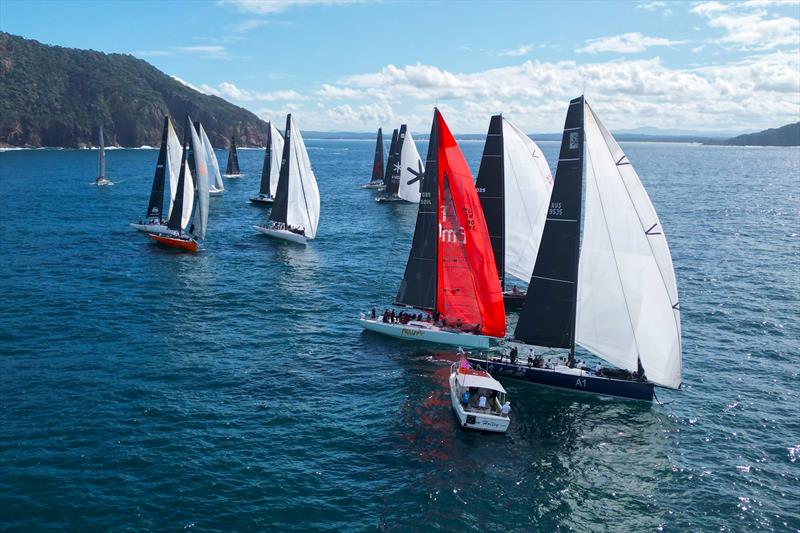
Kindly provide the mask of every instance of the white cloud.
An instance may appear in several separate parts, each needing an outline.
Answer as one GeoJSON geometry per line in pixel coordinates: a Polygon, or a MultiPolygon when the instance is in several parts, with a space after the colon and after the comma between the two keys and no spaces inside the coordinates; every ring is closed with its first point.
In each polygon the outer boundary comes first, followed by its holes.
{"type": "Polygon", "coordinates": [[[532,44],[526,44],[513,49],[502,51],[497,54],[499,56],[509,56],[514,57],[527,55],[536,47],[532,44]]]}
{"type": "Polygon", "coordinates": [[[263,15],[284,12],[294,7],[345,4],[359,3],[364,0],[221,0],[220,3],[233,5],[241,11],[263,15]]]}
{"type": "Polygon", "coordinates": [[[716,1],[705,2],[695,5],[690,11],[707,19],[708,26],[725,32],[719,43],[740,50],[767,50],[785,46],[800,47],[800,19],[787,16],[772,16],[765,10],[760,8],[771,5],[782,5],[797,4],[797,2],[780,2],[776,0],[751,0],[738,4],[733,3],[723,4],[716,1]]]}
{"type": "Polygon", "coordinates": [[[641,9],[649,11],[656,11],[666,7],[667,6],[666,2],[662,1],[650,1],[652,2],[641,3],[636,5],[636,9],[641,9]]]}
{"type": "Polygon", "coordinates": [[[207,58],[226,59],[230,57],[229,53],[224,46],[218,45],[196,45],[194,46],[188,46],[174,47],[175,51],[199,55],[207,58]]]}
{"type": "Polygon", "coordinates": [[[671,46],[685,43],[687,41],[680,41],[663,38],[645,36],[638,32],[634,32],[607,37],[588,39],[585,46],[576,50],[576,52],[587,53],[613,52],[620,53],[635,53],[645,51],[647,48],[657,46],[671,46]]]}

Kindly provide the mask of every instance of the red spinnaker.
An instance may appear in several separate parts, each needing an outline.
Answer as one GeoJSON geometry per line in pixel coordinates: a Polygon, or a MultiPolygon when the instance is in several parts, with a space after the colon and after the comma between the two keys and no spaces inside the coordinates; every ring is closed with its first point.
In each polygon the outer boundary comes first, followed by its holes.
{"type": "Polygon", "coordinates": [[[463,325],[469,327],[480,325],[481,334],[498,337],[505,336],[505,312],[501,288],[487,226],[471,173],[453,136],[438,110],[434,117],[437,127],[438,139],[437,158],[439,205],[439,248],[437,308],[449,323],[460,320],[463,325]]]}

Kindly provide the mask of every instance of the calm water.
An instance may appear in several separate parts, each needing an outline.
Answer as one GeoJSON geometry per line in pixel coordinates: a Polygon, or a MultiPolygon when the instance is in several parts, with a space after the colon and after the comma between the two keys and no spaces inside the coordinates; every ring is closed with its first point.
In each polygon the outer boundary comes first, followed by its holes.
{"type": "MultiPolygon", "coordinates": [[[[403,271],[417,207],[377,204],[357,185],[367,180],[374,145],[368,141],[308,141],[322,197],[319,237],[306,248],[274,242],[249,229],[266,219],[266,212],[245,202],[256,190],[263,151],[239,152],[245,179],[226,181],[227,193],[212,202],[206,250],[194,256],[163,250],[126,226],[145,211],[157,151],[110,150],[107,165],[115,187],[94,188],[95,151],[25,151],[0,153],[0,366],[0,529],[196,529],[523,531],[536,530],[682,531],[691,530],[800,530],[799,308],[800,150],[632,143],[624,146],[642,177],[665,226],[676,266],[684,320],[684,391],[657,391],[663,406],[595,398],[505,381],[515,410],[507,436],[465,433],[457,427],[448,402],[445,375],[455,355],[363,333],[355,323],[358,310],[391,301],[403,271]]],[[[461,144],[473,171],[477,171],[482,142],[461,144]]],[[[557,143],[541,143],[548,157],[555,162],[557,143]]]]}

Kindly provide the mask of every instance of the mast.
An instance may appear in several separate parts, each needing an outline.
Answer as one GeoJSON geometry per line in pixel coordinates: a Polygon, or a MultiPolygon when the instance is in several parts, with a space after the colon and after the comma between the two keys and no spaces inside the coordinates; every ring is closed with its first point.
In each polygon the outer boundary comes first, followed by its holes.
{"type": "Polygon", "coordinates": [[[555,181],[540,246],[525,302],[514,333],[514,338],[529,344],[551,347],[570,348],[570,357],[574,356],[577,299],[583,167],[584,157],[584,100],[582,96],[571,101],[565,122],[555,181]]]}
{"type": "Polygon", "coordinates": [[[399,129],[394,129],[390,145],[388,158],[384,176],[383,175],[384,190],[388,192],[390,186],[392,174],[394,163],[394,159],[395,149],[398,138],[399,129]]]}
{"type": "Polygon", "coordinates": [[[164,194],[167,159],[167,150],[169,120],[168,116],[165,115],[161,144],[152,186],[151,193],[146,216],[152,218],[156,217],[161,220],[163,212],[163,200],[164,194]]]}
{"type": "Polygon", "coordinates": [[[384,156],[383,152],[384,150],[382,128],[379,128],[377,135],[371,181],[373,182],[382,180],[383,176],[384,162],[384,156]]]}
{"type": "MultiPolygon", "coordinates": [[[[440,201],[438,177],[438,134],[437,119],[439,112],[435,109],[429,140],[417,219],[412,244],[403,278],[394,301],[395,305],[405,305],[433,312],[436,307],[437,298],[439,249],[439,221],[440,201]]],[[[396,139],[396,129],[392,139],[396,139]]]]}
{"type": "Polygon", "coordinates": [[[477,179],[476,186],[477,190],[485,216],[499,277],[501,288],[505,291],[505,187],[503,149],[503,134],[502,115],[496,115],[491,118],[477,179]]]}
{"type": "Polygon", "coordinates": [[[279,178],[275,198],[269,219],[273,222],[287,224],[289,193],[289,163],[291,148],[291,114],[287,114],[284,138],[284,143],[279,178]]]}
{"type": "Polygon", "coordinates": [[[176,192],[170,217],[167,226],[170,230],[182,232],[182,224],[184,200],[184,194],[186,175],[188,150],[187,143],[190,137],[189,127],[190,128],[189,118],[187,113],[185,120],[184,132],[180,172],[177,184],[176,192]]]}
{"type": "Polygon", "coordinates": [[[229,149],[228,159],[226,169],[226,175],[236,175],[240,174],[239,162],[238,161],[238,156],[236,148],[235,138],[231,135],[231,141],[229,149]]]}
{"type": "Polygon", "coordinates": [[[270,177],[271,171],[272,149],[272,126],[270,121],[267,126],[267,132],[266,147],[262,171],[259,194],[264,195],[269,195],[270,191],[270,177]]]}
{"type": "Polygon", "coordinates": [[[106,172],[105,157],[104,142],[103,127],[101,124],[99,131],[99,150],[98,171],[98,175],[97,180],[106,179],[106,172]]]}

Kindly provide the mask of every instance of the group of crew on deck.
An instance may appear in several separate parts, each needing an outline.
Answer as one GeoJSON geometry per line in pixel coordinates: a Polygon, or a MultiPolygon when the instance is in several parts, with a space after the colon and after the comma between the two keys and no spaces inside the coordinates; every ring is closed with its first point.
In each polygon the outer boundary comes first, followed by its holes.
{"type": "MultiPolygon", "coordinates": [[[[576,368],[590,373],[590,368],[583,360],[578,361],[573,358],[565,357],[561,357],[554,359],[549,359],[546,363],[543,357],[535,353],[534,349],[530,348],[528,352],[527,361],[527,366],[534,368],[554,368],[557,366],[566,366],[570,368],[576,368]]],[[[519,354],[518,348],[515,346],[510,349],[509,358],[511,364],[516,365],[519,354]]],[[[602,376],[604,371],[602,363],[598,361],[593,370],[594,374],[598,376],[602,376]]],[[[503,356],[501,353],[500,361],[503,362],[503,356]]]]}
{"type": "Polygon", "coordinates": [[[469,387],[468,389],[464,389],[461,398],[461,402],[466,410],[482,411],[482,410],[507,417],[511,409],[509,400],[507,401],[498,409],[497,407],[498,403],[496,400],[497,391],[488,391],[485,389],[474,387],[469,387]]]}
{"type": "Polygon", "coordinates": [[[303,227],[298,227],[282,222],[272,221],[269,229],[288,231],[305,237],[305,231],[303,227]]]}
{"type": "MultiPolygon", "coordinates": [[[[412,321],[428,323],[441,327],[481,335],[481,328],[480,324],[464,324],[460,319],[449,321],[435,310],[432,314],[422,313],[408,313],[404,311],[396,312],[391,308],[385,310],[381,318],[382,322],[394,324],[407,324],[412,321]]],[[[372,307],[370,315],[371,320],[377,320],[377,312],[375,307],[372,307]]]]}

